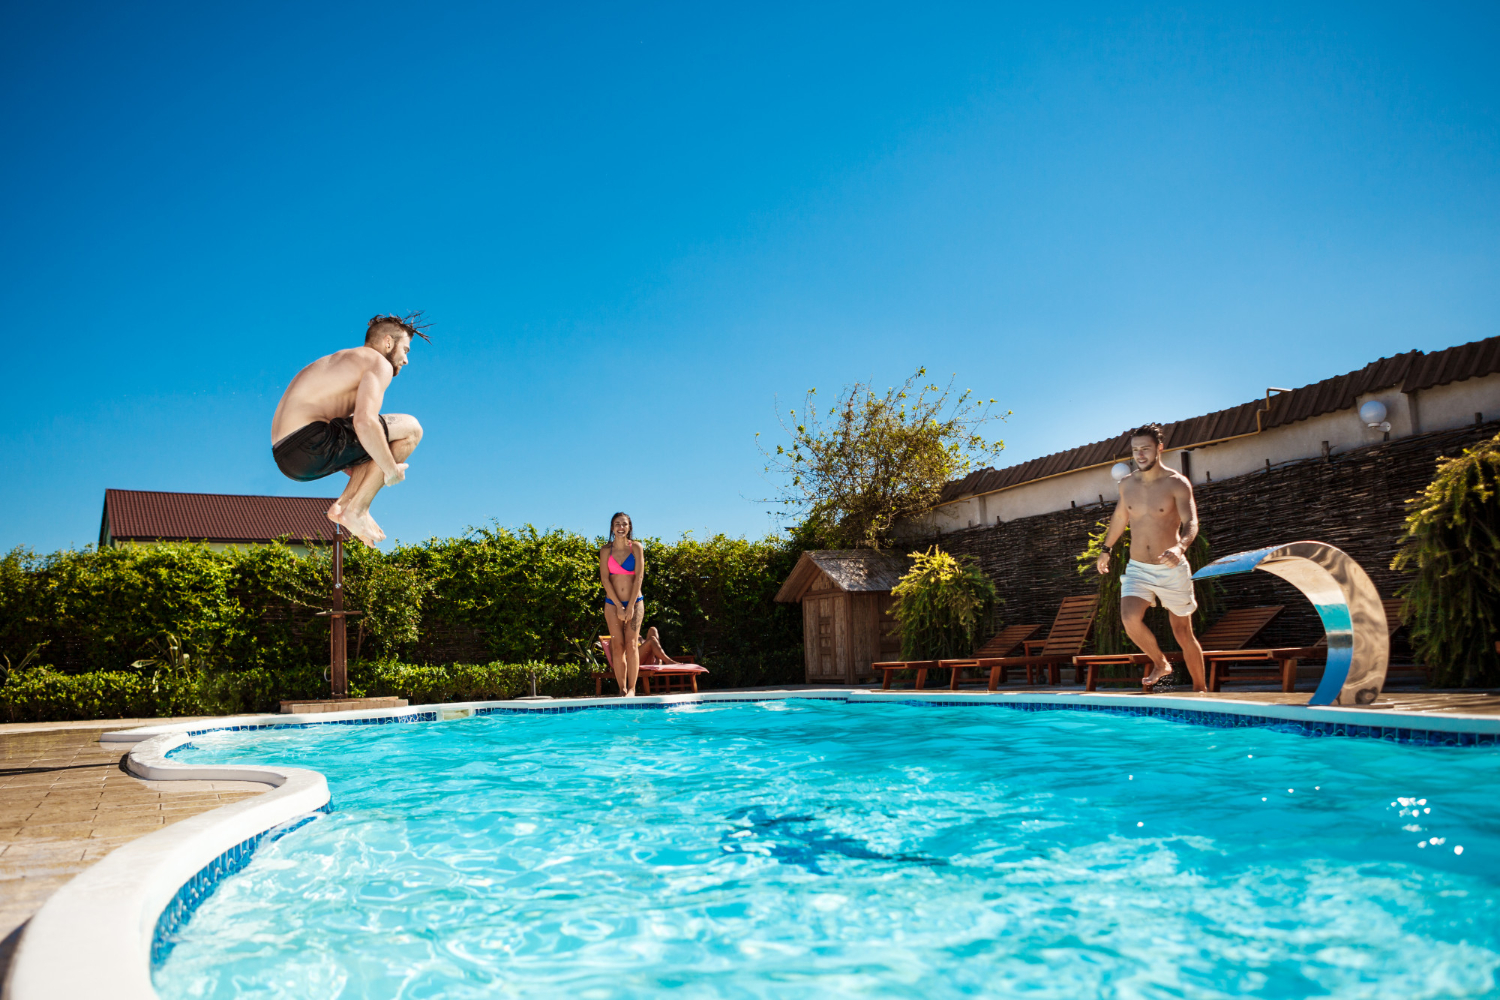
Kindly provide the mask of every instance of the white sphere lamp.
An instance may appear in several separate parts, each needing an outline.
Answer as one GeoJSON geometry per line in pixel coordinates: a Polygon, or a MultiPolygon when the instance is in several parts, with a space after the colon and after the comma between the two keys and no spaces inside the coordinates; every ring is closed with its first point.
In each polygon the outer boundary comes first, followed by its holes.
{"type": "Polygon", "coordinates": [[[1112,466],[1110,473],[1114,481],[1118,483],[1129,477],[1132,473],[1132,468],[1130,464],[1125,462],[1118,462],[1112,466]]]}
{"type": "Polygon", "coordinates": [[[1359,410],[1360,419],[1370,429],[1388,432],[1392,426],[1386,419],[1388,411],[1384,404],[1376,400],[1371,400],[1362,405],[1359,410]]]}

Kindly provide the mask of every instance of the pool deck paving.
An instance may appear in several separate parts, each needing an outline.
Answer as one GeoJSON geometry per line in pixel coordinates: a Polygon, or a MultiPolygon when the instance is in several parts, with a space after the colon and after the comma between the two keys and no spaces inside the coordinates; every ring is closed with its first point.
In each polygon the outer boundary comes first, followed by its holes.
{"type": "MultiPolygon", "coordinates": [[[[204,718],[101,720],[87,722],[0,724],[0,982],[24,924],[60,886],[119,846],[172,823],[267,790],[270,786],[252,782],[218,781],[143,781],[123,770],[123,750],[98,743],[101,732],[204,718]]],[[[1367,710],[1440,715],[1500,715],[1500,691],[1413,691],[1387,691],[1367,710]]],[[[1311,694],[1248,690],[1211,694],[1164,690],[1156,693],[1187,699],[1305,706],[1311,694]]],[[[1006,691],[1073,692],[1089,698],[1080,688],[1010,688],[1006,691]]],[[[808,690],[813,685],[788,685],[777,690],[808,690]]],[[[1115,689],[1098,694],[1131,694],[1140,690],[1115,689]]]]}
{"type": "Polygon", "coordinates": [[[262,792],[271,786],[253,782],[142,781],[122,770],[123,751],[102,746],[97,739],[103,731],[189,719],[139,720],[0,725],[0,982],[22,927],[49,896],[75,875],[123,844],[177,821],[262,792]]]}

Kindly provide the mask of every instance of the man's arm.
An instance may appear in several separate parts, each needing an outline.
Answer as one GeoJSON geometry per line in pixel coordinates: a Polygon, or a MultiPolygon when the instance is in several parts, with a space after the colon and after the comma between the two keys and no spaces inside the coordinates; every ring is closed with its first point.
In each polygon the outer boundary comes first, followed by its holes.
{"type": "Polygon", "coordinates": [[[1103,549],[1097,561],[1097,566],[1099,574],[1105,574],[1109,571],[1110,559],[1110,554],[1114,546],[1119,540],[1128,526],[1129,521],[1128,508],[1124,498],[1122,488],[1120,497],[1113,512],[1104,540],[1103,549]]]}
{"type": "Polygon", "coordinates": [[[1178,544],[1163,552],[1158,561],[1173,567],[1186,559],[1186,552],[1196,539],[1199,529],[1195,499],[1190,483],[1182,482],[1174,493],[1174,497],[1179,518],[1178,544]]]}
{"type": "Polygon", "coordinates": [[[358,384],[353,416],[353,425],[360,443],[384,475],[385,485],[393,485],[405,479],[405,464],[395,462],[384,427],[379,418],[385,389],[391,377],[376,366],[382,363],[378,361],[366,368],[358,384]]]}

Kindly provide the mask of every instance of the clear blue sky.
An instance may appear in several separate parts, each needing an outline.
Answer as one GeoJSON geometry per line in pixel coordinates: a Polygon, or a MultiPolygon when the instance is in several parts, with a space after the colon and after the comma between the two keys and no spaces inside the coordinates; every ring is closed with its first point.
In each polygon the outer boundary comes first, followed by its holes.
{"type": "Polygon", "coordinates": [[[493,520],[602,532],[615,508],[631,510],[642,534],[768,531],[755,432],[775,430],[774,402],[868,378],[892,385],[921,364],[1011,408],[1004,465],[1108,436],[1137,421],[1186,417],[1346,371],[1394,351],[1440,348],[1500,333],[1500,149],[1496,7],[1464,6],[772,5],[88,4],[60,2],[0,8],[0,113],[8,152],[0,161],[0,289],[9,383],[0,404],[11,447],[0,485],[0,545],[48,550],[95,540],[104,488],[329,495],[343,483],[294,485],[269,457],[269,419],[285,383],[308,360],[355,343],[375,311],[425,309],[436,324],[388,395],[387,410],[417,414],[428,432],[405,483],[380,495],[374,512],[392,537],[411,542],[493,520]]]}

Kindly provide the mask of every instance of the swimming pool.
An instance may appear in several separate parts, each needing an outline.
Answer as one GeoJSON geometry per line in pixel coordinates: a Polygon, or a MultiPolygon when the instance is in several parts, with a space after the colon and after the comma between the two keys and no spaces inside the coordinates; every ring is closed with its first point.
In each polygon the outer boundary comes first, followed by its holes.
{"type": "Polygon", "coordinates": [[[153,979],[162,997],[650,996],[670,988],[680,996],[1234,996],[1447,997],[1492,995],[1500,985],[1500,811],[1494,792],[1497,750],[1404,747],[1372,740],[1319,740],[1263,728],[1228,730],[1098,714],[793,700],[535,716],[510,715],[430,725],[204,734],[172,757],[183,763],[257,762],[312,767],[328,775],[336,810],[261,848],[243,872],[226,880],[179,931],[153,979]]]}

